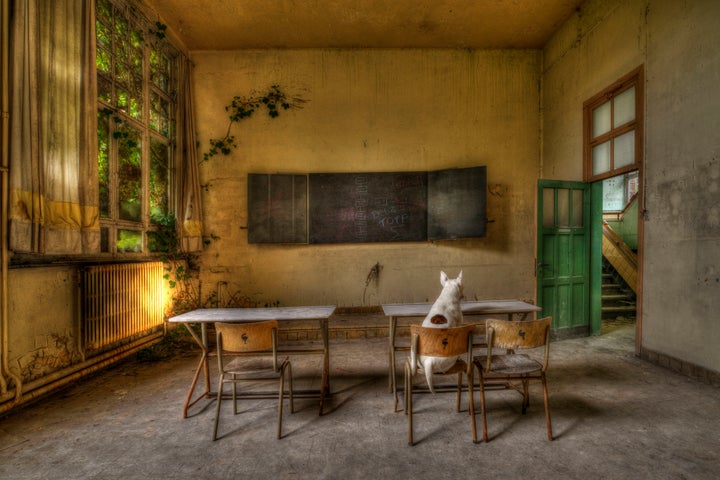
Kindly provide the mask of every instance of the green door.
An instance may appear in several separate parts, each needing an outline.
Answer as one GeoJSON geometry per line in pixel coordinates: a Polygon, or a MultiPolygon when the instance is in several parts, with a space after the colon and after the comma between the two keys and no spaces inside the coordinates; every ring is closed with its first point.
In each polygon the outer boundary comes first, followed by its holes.
{"type": "Polygon", "coordinates": [[[542,310],[542,316],[553,316],[553,331],[560,336],[575,336],[591,333],[596,329],[591,327],[590,315],[591,281],[591,200],[590,185],[581,182],[538,180],[538,237],[536,273],[537,279],[538,303],[542,310]]]}

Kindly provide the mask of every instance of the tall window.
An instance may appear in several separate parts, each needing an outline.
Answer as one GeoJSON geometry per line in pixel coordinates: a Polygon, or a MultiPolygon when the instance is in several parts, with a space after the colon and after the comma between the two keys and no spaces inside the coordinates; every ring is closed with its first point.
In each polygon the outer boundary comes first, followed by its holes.
{"type": "Polygon", "coordinates": [[[584,173],[585,181],[593,181],[600,180],[639,169],[642,161],[643,135],[643,71],[641,66],[584,103],[584,173]]]}
{"type": "Polygon", "coordinates": [[[162,26],[150,23],[134,9],[117,0],[97,0],[96,15],[96,47],[98,126],[98,162],[100,199],[101,251],[109,253],[146,253],[154,250],[152,237],[147,234],[168,221],[171,204],[175,125],[175,96],[177,91],[176,60],[177,55],[164,37],[162,26]]]}

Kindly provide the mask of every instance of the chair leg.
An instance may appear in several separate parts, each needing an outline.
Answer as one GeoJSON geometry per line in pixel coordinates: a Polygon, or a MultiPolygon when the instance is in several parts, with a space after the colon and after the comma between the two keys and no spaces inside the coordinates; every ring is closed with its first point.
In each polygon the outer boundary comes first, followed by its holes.
{"type": "Polygon", "coordinates": [[[219,422],[220,408],[223,394],[224,376],[221,374],[219,379],[218,386],[217,398],[216,403],[216,412],[214,421],[213,436],[213,442],[217,439],[218,426],[219,422]]]}
{"type": "Polygon", "coordinates": [[[413,438],[413,430],[412,407],[412,379],[410,373],[409,368],[406,364],[405,371],[405,384],[406,406],[406,413],[408,416],[408,443],[411,447],[414,443],[413,438]]]}
{"type": "Polygon", "coordinates": [[[397,385],[393,382],[392,381],[391,387],[392,393],[393,391],[394,401],[394,412],[396,413],[398,410],[398,402],[399,402],[397,385]]]}
{"type": "Polygon", "coordinates": [[[461,402],[462,379],[462,372],[459,372],[458,375],[457,387],[456,404],[456,412],[460,412],[461,402]]]}
{"type": "Polygon", "coordinates": [[[407,366],[405,367],[404,380],[404,412],[406,416],[408,413],[408,386],[409,384],[407,376],[408,376],[407,366]]]}
{"type": "Polygon", "coordinates": [[[282,420],[283,408],[285,381],[285,370],[283,369],[280,375],[279,390],[278,399],[279,397],[278,412],[278,418],[277,437],[279,440],[282,436],[282,420]]]}
{"type": "Polygon", "coordinates": [[[291,414],[294,413],[294,408],[293,387],[292,365],[288,362],[287,367],[289,378],[289,391],[291,414]]]}
{"type": "Polygon", "coordinates": [[[484,377],[481,370],[481,367],[478,367],[480,374],[479,384],[481,401],[481,415],[482,427],[483,441],[488,442],[487,424],[486,417],[486,405],[484,383],[484,377]]]}
{"type": "Polygon", "coordinates": [[[235,415],[237,415],[237,388],[236,375],[232,373],[232,381],[233,379],[232,388],[233,413],[235,415]]]}
{"type": "Polygon", "coordinates": [[[543,386],[544,402],[546,417],[547,434],[549,442],[553,440],[553,437],[551,421],[547,383],[544,371],[541,376],[543,386]]]}
{"type": "Polygon", "coordinates": [[[471,416],[472,434],[474,443],[478,443],[476,423],[474,404],[474,376],[473,371],[474,367],[471,366],[468,377],[468,388],[469,396],[468,400],[469,404],[469,415],[471,416]]]}
{"type": "Polygon", "coordinates": [[[529,383],[528,379],[523,379],[522,382],[523,390],[522,394],[523,392],[522,414],[524,415],[526,414],[528,406],[529,406],[529,383]]]}

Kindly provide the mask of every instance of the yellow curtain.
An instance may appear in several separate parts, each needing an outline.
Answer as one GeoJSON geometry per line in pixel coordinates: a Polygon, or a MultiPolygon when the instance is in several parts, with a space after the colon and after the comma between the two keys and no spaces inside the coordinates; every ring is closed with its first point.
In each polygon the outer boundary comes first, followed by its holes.
{"type": "Polygon", "coordinates": [[[202,239],[202,216],[197,155],[197,147],[192,96],[192,84],[191,80],[192,64],[185,56],[180,56],[178,107],[177,121],[178,149],[177,147],[179,177],[177,210],[177,221],[181,249],[186,252],[201,251],[203,246],[202,239]]]}
{"type": "Polygon", "coordinates": [[[10,161],[10,247],[13,251],[54,254],[99,253],[99,231],[95,110],[94,101],[94,6],[92,1],[62,0],[18,0],[13,3],[12,47],[13,68],[12,79],[10,161]]]}

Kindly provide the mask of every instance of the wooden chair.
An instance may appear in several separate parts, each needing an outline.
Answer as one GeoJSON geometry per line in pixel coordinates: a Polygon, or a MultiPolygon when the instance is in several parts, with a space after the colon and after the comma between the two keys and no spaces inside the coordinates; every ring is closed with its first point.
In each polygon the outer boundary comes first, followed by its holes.
{"type": "MultiPolygon", "coordinates": [[[[418,325],[411,325],[411,355],[407,360],[405,366],[404,384],[405,412],[408,418],[408,444],[413,446],[413,381],[416,375],[420,374],[424,375],[424,371],[417,361],[413,361],[417,356],[422,355],[441,357],[451,357],[465,355],[466,359],[458,358],[454,365],[446,371],[438,375],[457,375],[456,411],[460,411],[462,385],[462,375],[466,374],[469,397],[468,405],[472,427],[473,441],[477,442],[477,435],[474,408],[472,349],[473,344],[472,335],[476,325],[466,325],[450,328],[429,328],[418,325]]],[[[394,392],[395,410],[397,412],[398,397],[397,388],[394,392]]]]}
{"type": "Polygon", "coordinates": [[[551,317],[547,317],[539,320],[523,321],[513,321],[490,319],[486,321],[487,349],[487,355],[475,356],[473,362],[479,371],[483,441],[488,442],[486,414],[485,389],[485,382],[492,381],[521,382],[521,388],[516,385],[508,384],[523,395],[522,414],[526,413],[529,402],[528,385],[530,381],[541,381],[543,389],[548,441],[553,440],[546,377],[549,353],[551,317]],[[514,353],[515,350],[536,348],[544,346],[544,355],[541,363],[525,354],[514,353]],[[497,348],[506,349],[504,354],[495,354],[497,348]]]}
{"type": "Polygon", "coordinates": [[[283,404],[285,389],[285,380],[288,376],[290,411],[294,413],[292,382],[292,369],[288,357],[279,359],[277,353],[277,339],[278,321],[272,321],[239,324],[215,323],[217,335],[217,352],[219,376],[216,412],[214,423],[213,440],[217,439],[218,426],[224,386],[227,382],[232,384],[233,413],[237,415],[237,384],[244,382],[250,383],[259,382],[279,382],[277,439],[282,437],[282,428],[283,404]]]}

